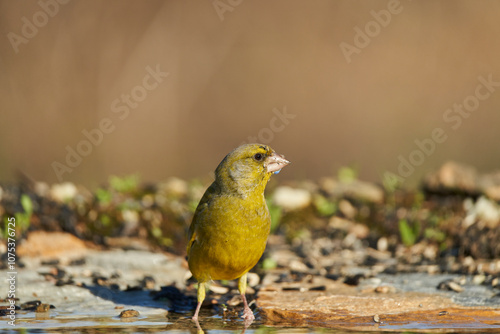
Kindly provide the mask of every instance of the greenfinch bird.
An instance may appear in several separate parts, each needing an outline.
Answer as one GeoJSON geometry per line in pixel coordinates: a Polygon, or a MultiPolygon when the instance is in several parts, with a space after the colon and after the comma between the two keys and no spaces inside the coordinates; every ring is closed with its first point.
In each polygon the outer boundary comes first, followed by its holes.
{"type": "Polygon", "coordinates": [[[214,181],[205,192],[196,209],[188,233],[187,258],[190,271],[199,283],[197,292],[198,302],[195,313],[192,319],[197,321],[200,309],[206,293],[206,284],[213,280],[228,280],[239,279],[238,288],[243,300],[244,306],[243,319],[252,321],[255,317],[248,305],[245,295],[248,271],[257,264],[265,249],[270,230],[271,222],[270,216],[264,196],[264,190],[272,174],[277,173],[290,162],[266,145],[258,144],[245,144],[231,151],[220,163],[216,169],[214,181]]]}

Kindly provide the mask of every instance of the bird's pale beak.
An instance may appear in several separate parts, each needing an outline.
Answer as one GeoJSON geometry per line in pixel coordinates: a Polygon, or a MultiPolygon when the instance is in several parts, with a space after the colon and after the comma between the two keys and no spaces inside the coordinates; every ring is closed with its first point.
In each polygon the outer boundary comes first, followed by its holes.
{"type": "Polygon", "coordinates": [[[276,153],[271,154],[266,160],[266,164],[267,172],[274,173],[278,174],[281,169],[291,163],[287,160],[283,156],[276,153]]]}

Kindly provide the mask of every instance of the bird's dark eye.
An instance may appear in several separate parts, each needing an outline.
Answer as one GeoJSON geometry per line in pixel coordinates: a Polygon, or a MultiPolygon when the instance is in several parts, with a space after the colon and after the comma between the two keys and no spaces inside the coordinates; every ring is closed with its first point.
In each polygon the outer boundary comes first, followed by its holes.
{"type": "Polygon", "coordinates": [[[257,161],[261,161],[263,159],[263,155],[260,153],[256,153],[253,158],[257,161]]]}

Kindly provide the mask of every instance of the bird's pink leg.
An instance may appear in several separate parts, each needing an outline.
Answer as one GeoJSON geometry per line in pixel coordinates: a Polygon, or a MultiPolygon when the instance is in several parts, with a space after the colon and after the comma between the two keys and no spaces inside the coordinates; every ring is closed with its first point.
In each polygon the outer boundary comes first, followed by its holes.
{"type": "Polygon", "coordinates": [[[192,320],[197,322],[198,320],[199,312],[201,308],[201,306],[205,298],[206,291],[204,282],[200,282],[198,285],[197,297],[198,301],[198,302],[194,316],[193,315],[192,320]]]}
{"type": "Polygon", "coordinates": [[[249,307],[246,298],[245,294],[247,283],[247,273],[244,274],[244,275],[240,277],[238,284],[238,287],[244,303],[244,310],[242,318],[246,320],[247,321],[251,321],[255,319],[255,317],[252,311],[249,307]]]}

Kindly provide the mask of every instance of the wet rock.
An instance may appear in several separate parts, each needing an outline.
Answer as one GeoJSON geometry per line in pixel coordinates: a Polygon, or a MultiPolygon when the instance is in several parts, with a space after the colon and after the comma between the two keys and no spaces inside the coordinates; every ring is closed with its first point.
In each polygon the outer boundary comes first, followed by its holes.
{"type": "Polygon", "coordinates": [[[51,305],[50,304],[46,304],[42,303],[43,304],[38,305],[35,310],[35,312],[40,313],[49,312],[49,311],[51,307],[51,305]]]}
{"type": "Polygon", "coordinates": [[[440,167],[440,169],[435,172],[429,174],[424,180],[424,189],[430,192],[437,193],[463,193],[473,195],[477,195],[479,192],[477,171],[473,168],[469,166],[455,162],[449,161],[440,167]]]}
{"type": "Polygon", "coordinates": [[[366,276],[363,274],[355,274],[357,275],[349,276],[345,277],[344,282],[346,284],[350,286],[355,286],[359,285],[362,280],[365,279],[366,276]]]}
{"type": "Polygon", "coordinates": [[[282,186],[277,188],[273,194],[273,200],[274,204],[283,208],[283,209],[292,211],[304,208],[311,204],[312,197],[310,191],[303,189],[297,189],[286,186],[282,186]]]}
{"type": "Polygon", "coordinates": [[[140,313],[137,311],[132,309],[128,309],[121,312],[119,316],[120,318],[124,318],[139,317],[140,313]]]}
{"type": "Polygon", "coordinates": [[[35,311],[37,307],[41,304],[41,301],[39,300],[32,300],[34,301],[29,301],[21,304],[20,308],[22,309],[20,310],[31,311],[35,311]]]}
{"type": "Polygon", "coordinates": [[[407,324],[415,321],[416,324],[426,323],[439,324],[439,313],[446,309],[447,321],[452,321],[457,323],[459,327],[471,321],[480,326],[488,326],[492,320],[500,315],[500,309],[490,308],[466,308],[456,305],[447,297],[427,293],[403,292],[382,294],[370,292],[366,293],[358,291],[357,288],[338,283],[332,283],[326,291],[318,292],[309,290],[307,285],[303,285],[306,290],[276,292],[261,290],[258,295],[257,304],[263,317],[264,324],[274,324],[278,323],[283,326],[314,326],[344,328],[355,328],[359,330],[365,328],[373,330],[373,322],[396,324],[407,324]],[[373,314],[373,310],[377,310],[376,318],[373,314]]]}

